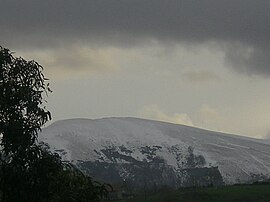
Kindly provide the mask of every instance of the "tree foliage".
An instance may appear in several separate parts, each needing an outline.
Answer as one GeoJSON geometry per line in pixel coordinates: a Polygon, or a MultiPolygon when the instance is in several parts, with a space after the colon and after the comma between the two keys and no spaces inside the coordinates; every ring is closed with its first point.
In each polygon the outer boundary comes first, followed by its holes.
{"type": "Polygon", "coordinates": [[[0,133],[1,137],[0,142],[0,201],[9,202],[18,201],[39,202],[51,201],[55,202],[59,201],[99,201],[107,190],[105,186],[94,182],[91,178],[85,175],[69,164],[63,163],[57,154],[50,152],[47,145],[38,143],[37,138],[39,132],[44,124],[51,119],[51,113],[45,109],[43,96],[51,92],[47,80],[42,73],[43,69],[41,65],[34,61],[27,61],[20,57],[14,57],[12,53],[7,49],[0,46],[0,133]]]}
{"type": "Polygon", "coordinates": [[[34,61],[27,61],[22,58],[16,58],[11,54],[9,50],[1,47],[0,52],[0,92],[1,96],[0,103],[0,131],[2,134],[2,140],[1,144],[3,147],[4,154],[8,155],[11,159],[15,157],[14,155],[19,156],[21,151],[25,156],[25,152],[31,149],[36,140],[38,131],[40,131],[42,125],[50,119],[50,113],[46,111],[44,106],[42,106],[43,102],[43,93],[51,92],[50,90],[45,82],[46,79],[42,73],[43,67],[34,61]]]}

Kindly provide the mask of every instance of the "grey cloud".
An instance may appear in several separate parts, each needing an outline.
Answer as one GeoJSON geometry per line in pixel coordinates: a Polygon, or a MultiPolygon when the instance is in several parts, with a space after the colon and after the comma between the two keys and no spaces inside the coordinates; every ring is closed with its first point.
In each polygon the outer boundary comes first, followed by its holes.
{"type": "Polygon", "coordinates": [[[236,69],[241,72],[245,72],[249,74],[254,74],[270,75],[269,61],[270,55],[270,0],[264,0],[257,1],[251,0],[185,0],[96,0],[82,0],[78,1],[70,0],[49,0],[45,1],[35,0],[28,0],[24,1],[16,0],[1,0],[0,16],[0,24],[1,28],[0,37],[0,43],[4,45],[6,44],[15,47],[20,46],[47,47],[59,46],[68,43],[75,43],[78,41],[84,41],[93,45],[104,46],[110,45],[127,46],[143,43],[149,39],[154,39],[162,42],[185,43],[198,44],[211,41],[228,44],[239,44],[244,47],[251,47],[253,51],[248,58],[242,57],[242,53],[237,52],[238,50],[226,48],[226,59],[236,69]]]}
{"type": "Polygon", "coordinates": [[[270,47],[268,48],[256,47],[250,47],[234,45],[230,45],[230,46],[231,47],[226,49],[225,62],[226,63],[238,71],[244,73],[248,75],[260,75],[264,77],[269,77],[270,73],[270,47]]]}
{"type": "Polygon", "coordinates": [[[76,73],[95,72],[109,72],[117,70],[118,66],[114,59],[112,55],[112,51],[108,50],[98,49],[92,49],[88,47],[83,46],[77,47],[76,46],[70,47],[69,45],[69,49],[57,48],[52,49],[54,50],[49,50],[45,49],[37,51],[23,51],[15,54],[18,55],[23,55],[26,59],[30,60],[34,58],[42,65],[46,67],[50,71],[62,70],[62,74],[64,69],[66,74],[70,73],[72,74],[76,73]]]}

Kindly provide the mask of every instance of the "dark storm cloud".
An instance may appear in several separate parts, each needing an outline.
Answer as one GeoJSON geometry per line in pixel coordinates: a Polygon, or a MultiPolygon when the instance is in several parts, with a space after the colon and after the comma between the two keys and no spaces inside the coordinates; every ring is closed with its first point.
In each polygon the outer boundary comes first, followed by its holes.
{"type": "Polygon", "coordinates": [[[185,0],[92,0],[82,0],[78,1],[70,0],[49,0],[45,1],[33,0],[1,0],[0,9],[0,42],[14,47],[27,44],[33,47],[59,46],[68,43],[74,43],[81,41],[100,46],[105,45],[111,45],[126,46],[144,43],[151,38],[162,42],[185,43],[198,44],[211,41],[222,45],[226,53],[226,60],[235,68],[239,71],[251,74],[257,74],[270,75],[270,42],[269,38],[270,34],[270,0],[185,0]]]}

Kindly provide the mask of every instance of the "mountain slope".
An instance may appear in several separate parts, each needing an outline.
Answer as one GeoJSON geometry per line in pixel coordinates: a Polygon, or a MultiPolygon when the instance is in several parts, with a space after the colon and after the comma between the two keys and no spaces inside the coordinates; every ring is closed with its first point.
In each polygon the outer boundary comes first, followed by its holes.
{"type": "Polygon", "coordinates": [[[97,120],[83,119],[75,119],[58,121],[44,129],[40,136],[40,140],[48,143],[51,147],[62,155],[65,160],[71,161],[83,170],[96,178],[114,183],[119,183],[122,181],[128,181],[139,186],[145,186],[146,183],[153,185],[159,185],[166,184],[174,187],[199,185],[245,183],[254,181],[270,177],[270,145],[260,140],[238,136],[219,133],[186,126],[135,118],[106,118],[97,120]]]}

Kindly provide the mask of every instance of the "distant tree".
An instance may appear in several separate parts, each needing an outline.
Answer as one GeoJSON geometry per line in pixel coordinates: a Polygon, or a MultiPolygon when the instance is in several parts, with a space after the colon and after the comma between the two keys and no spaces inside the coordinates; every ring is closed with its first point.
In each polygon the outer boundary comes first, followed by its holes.
{"type": "Polygon", "coordinates": [[[71,165],[63,163],[58,155],[49,151],[47,145],[38,143],[37,138],[39,132],[44,124],[51,119],[51,113],[45,109],[43,96],[51,92],[47,80],[42,73],[43,69],[41,65],[34,61],[27,61],[20,57],[14,57],[12,53],[7,49],[0,46],[0,147],[0,201],[6,202],[25,201],[29,202],[48,201],[98,201],[106,192],[105,185],[95,184],[91,178],[84,175],[71,165]]]}

